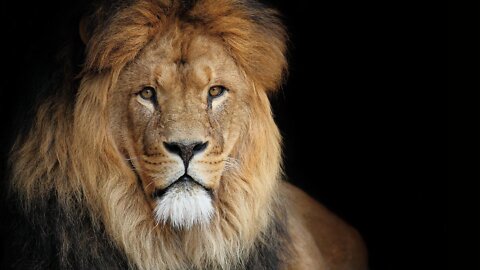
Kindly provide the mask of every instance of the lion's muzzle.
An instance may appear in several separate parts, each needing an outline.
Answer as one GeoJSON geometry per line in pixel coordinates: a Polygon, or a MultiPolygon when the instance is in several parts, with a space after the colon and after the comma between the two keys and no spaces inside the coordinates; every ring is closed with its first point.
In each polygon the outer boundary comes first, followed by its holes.
{"type": "Polygon", "coordinates": [[[171,189],[177,187],[177,188],[181,186],[184,188],[187,188],[191,186],[198,186],[206,190],[211,197],[212,193],[211,189],[196,181],[190,176],[187,174],[185,174],[176,181],[175,181],[169,185],[165,188],[161,189],[156,189],[153,193],[152,195],[153,199],[160,198],[165,194],[171,189]]]}

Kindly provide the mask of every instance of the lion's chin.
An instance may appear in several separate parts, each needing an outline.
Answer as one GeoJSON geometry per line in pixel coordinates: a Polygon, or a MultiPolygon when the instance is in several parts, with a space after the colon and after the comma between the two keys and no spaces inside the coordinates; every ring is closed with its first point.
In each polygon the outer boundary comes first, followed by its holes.
{"type": "Polygon", "coordinates": [[[208,191],[201,187],[187,182],[183,182],[171,187],[160,197],[156,199],[154,212],[155,218],[158,223],[168,224],[177,229],[189,229],[193,226],[204,226],[209,224],[214,214],[214,209],[211,196],[208,191]]]}

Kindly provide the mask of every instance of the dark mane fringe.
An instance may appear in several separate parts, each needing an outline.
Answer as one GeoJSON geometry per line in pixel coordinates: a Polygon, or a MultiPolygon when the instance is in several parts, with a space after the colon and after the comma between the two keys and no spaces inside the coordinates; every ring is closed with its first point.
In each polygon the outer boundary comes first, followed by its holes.
{"type": "Polygon", "coordinates": [[[250,256],[243,267],[236,269],[239,270],[243,269],[260,270],[275,270],[282,269],[282,266],[286,265],[292,254],[292,250],[289,249],[290,243],[290,236],[287,227],[287,216],[285,211],[281,205],[278,205],[279,209],[283,209],[283,211],[279,210],[279,213],[273,218],[267,231],[263,235],[258,238],[254,248],[251,252],[250,256]]]}
{"type": "Polygon", "coordinates": [[[49,269],[53,270],[76,269],[82,270],[99,269],[109,269],[116,270],[131,269],[124,253],[119,250],[106,234],[101,224],[94,224],[90,217],[89,213],[85,212],[85,206],[74,205],[73,216],[71,208],[67,211],[59,205],[53,191],[49,198],[45,198],[45,203],[39,202],[29,215],[18,209],[11,209],[10,219],[14,221],[11,225],[13,233],[8,235],[6,241],[8,243],[0,269],[49,269]]]}

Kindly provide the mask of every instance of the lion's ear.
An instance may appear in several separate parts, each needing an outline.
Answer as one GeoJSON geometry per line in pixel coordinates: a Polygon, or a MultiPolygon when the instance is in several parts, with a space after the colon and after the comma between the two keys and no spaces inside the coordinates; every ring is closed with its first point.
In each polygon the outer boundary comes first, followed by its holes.
{"type": "Polygon", "coordinates": [[[79,35],[83,43],[86,45],[90,40],[94,34],[95,28],[102,24],[107,16],[107,10],[109,9],[105,8],[107,0],[99,0],[95,1],[85,14],[81,18],[79,24],[79,35]]]}
{"type": "Polygon", "coordinates": [[[79,23],[79,35],[83,43],[86,45],[90,40],[94,34],[95,28],[101,23],[103,23],[99,20],[104,17],[103,10],[105,10],[101,7],[95,7],[94,12],[88,13],[82,16],[79,23]]]}
{"type": "Polygon", "coordinates": [[[88,27],[88,23],[89,19],[88,16],[83,16],[80,21],[79,24],[79,34],[82,41],[85,45],[87,44],[91,36],[91,31],[89,31],[88,27]]]}

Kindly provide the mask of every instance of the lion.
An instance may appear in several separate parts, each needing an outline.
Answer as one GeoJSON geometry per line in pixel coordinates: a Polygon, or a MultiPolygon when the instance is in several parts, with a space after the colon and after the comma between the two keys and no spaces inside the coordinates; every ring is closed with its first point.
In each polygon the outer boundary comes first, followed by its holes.
{"type": "Polygon", "coordinates": [[[366,253],[362,239],[356,231],[302,191],[283,180],[280,133],[273,119],[269,99],[281,85],[287,69],[286,52],[287,35],[276,11],[254,1],[228,0],[171,1],[163,0],[133,0],[97,5],[94,11],[80,21],[80,36],[85,45],[84,63],[74,83],[60,85],[56,94],[41,102],[30,130],[17,139],[10,156],[11,177],[10,194],[19,207],[15,232],[10,248],[14,255],[6,267],[17,269],[305,269],[366,270],[366,253]]]}

